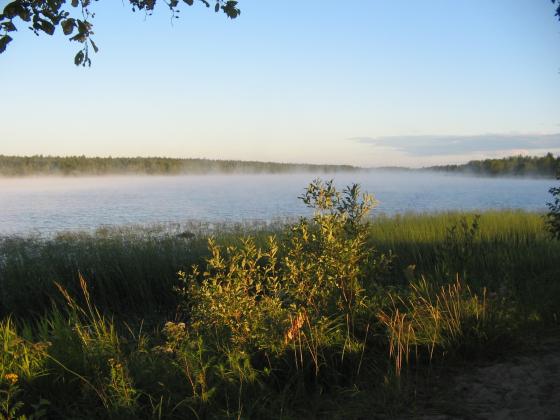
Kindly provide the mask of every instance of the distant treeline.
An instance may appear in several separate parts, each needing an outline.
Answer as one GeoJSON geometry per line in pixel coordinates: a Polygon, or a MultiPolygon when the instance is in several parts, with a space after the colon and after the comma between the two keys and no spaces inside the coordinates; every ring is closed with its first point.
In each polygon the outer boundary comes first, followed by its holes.
{"type": "Polygon", "coordinates": [[[104,175],[127,174],[169,175],[188,174],[229,173],[275,173],[298,172],[323,172],[354,171],[360,169],[349,165],[323,165],[246,161],[199,159],[184,159],[153,157],[136,157],[132,158],[112,157],[97,157],[75,156],[65,157],[36,155],[28,157],[0,155],[0,176],[64,175],[104,175]]]}
{"type": "Polygon", "coordinates": [[[555,158],[553,154],[549,153],[545,157],[516,156],[498,159],[473,160],[461,165],[447,165],[427,167],[422,169],[436,171],[462,173],[489,176],[523,176],[556,177],[560,172],[560,156],[555,158]]]}

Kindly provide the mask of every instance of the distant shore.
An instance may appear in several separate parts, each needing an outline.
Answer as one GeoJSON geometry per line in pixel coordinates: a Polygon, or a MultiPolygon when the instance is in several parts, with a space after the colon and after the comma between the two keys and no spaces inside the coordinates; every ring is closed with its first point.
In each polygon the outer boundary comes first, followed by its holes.
{"type": "Polygon", "coordinates": [[[308,172],[346,172],[359,171],[364,169],[349,165],[329,165],[248,161],[234,160],[220,160],[196,158],[181,159],[177,158],[153,157],[100,157],[70,156],[66,157],[37,155],[33,156],[10,156],[0,155],[0,176],[7,177],[46,176],[90,176],[113,175],[198,175],[219,173],[224,174],[239,173],[256,174],[269,173],[308,172]]]}
{"type": "Polygon", "coordinates": [[[376,167],[361,167],[349,165],[294,163],[207,159],[199,158],[131,157],[45,156],[41,155],[25,156],[14,156],[0,155],[0,177],[64,176],[165,175],[249,174],[314,173],[330,173],[376,171],[403,171],[407,172],[428,171],[461,175],[493,177],[523,177],[556,178],[560,173],[560,157],[549,153],[543,157],[521,156],[514,156],[498,159],[472,160],[465,164],[440,165],[418,168],[396,166],[376,167]]]}

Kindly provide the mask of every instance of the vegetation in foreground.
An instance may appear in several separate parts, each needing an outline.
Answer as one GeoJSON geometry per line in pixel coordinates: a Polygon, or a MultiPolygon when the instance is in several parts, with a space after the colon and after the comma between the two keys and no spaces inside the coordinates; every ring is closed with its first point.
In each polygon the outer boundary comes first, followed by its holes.
{"type": "Polygon", "coordinates": [[[560,242],[551,238],[542,215],[520,212],[491,212],[480,215],[452,213],[365,219],[375,202],[353,185],[339,194],[330,183],[312,183],[301,199],[315,210],[315,217],[282,228],[252,231],[248,237],[234,231],[215,232],[207,247],[204,233],[177,235],[129,231],[100,231],[97,235],[69,234],[50,239],[5,237],[0,245],[0,301],[3,319],[0,325],[0,411],[4,417],[98,418],[271,418],[389,416],[414,408],[417,381],[435,367],[480,357],[497,357],[507,345],[524,346],[557,325],[560,311],[560,242]]]}

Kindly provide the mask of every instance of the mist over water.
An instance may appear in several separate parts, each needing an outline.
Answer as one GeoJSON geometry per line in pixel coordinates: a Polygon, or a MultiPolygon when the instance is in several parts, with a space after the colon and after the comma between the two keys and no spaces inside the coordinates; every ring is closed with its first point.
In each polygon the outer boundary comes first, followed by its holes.
{"type": "Polygon", "coordinates": [[[26,234],[31,233],[48,234],[69,230],[89,230],[101,227],[137,224],[183,223],[192,221],[223,222],[271,221],[276,219],[293,218],[310,214],[310,210],[297,198],[314,178],[333,179],[339,189],[354,182],[360,183],[363,190],[373,194],[380,203],[373,214],[393,214],[409,212],[431,212],[453,210],[518,209],[542,212],[550,198],[547,190],[556,182],[549,179],[481,178],[420,172],[373,171],[329,174],[296,173],[292,174],[155,176],[137,176],[0,179],[0,234],[26,234]]]}

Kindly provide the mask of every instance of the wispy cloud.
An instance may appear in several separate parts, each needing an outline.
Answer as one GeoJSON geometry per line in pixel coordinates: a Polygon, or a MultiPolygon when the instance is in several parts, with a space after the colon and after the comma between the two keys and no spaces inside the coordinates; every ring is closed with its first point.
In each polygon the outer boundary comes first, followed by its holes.
{"type": "Polygon", "coordinates": [[[477,153],[490,153],[503,151],[522,150],[529,153],[533,150],[549,150],[560,149],[560,133],[552,134],[490,134],[468,135],[422,135],[367,137],[354,137],[349,140],[384,148],[390,148],[404,153],[411,156],[458,155],[477,153]]]}

